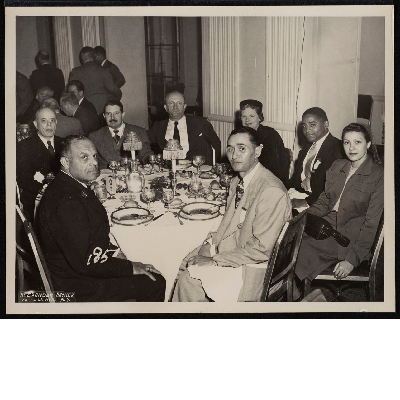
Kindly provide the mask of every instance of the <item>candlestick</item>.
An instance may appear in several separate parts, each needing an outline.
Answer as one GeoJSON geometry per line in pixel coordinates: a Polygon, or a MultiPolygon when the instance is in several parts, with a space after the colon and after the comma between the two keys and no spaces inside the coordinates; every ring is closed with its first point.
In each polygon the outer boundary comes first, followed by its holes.
{"type": "Polygon", "coordinates": [[[212,148],[213,162],[213,167],[215,164],[215,150],[216,149],[212,148]]]}
{"type": "Polygon", "coordinates": [[[133,160],[135,160],[135,150],[131,150],[132,161],[133,160]]]}
{"type": "Polygon", "coordinates": [[[176,159],[173,158],[171,161],[172,161],[172,171],[175,175],[176,169],[176,159]]]}

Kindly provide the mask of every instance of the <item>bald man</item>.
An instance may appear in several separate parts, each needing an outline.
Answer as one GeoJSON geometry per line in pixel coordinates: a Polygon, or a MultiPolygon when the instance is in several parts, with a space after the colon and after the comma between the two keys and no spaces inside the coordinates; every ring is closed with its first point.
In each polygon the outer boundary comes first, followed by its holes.
{"type": "Polygon", "coordinates": [[[18,122],[31,124],[35,118],[36,113],[40,107],[42,101],[48,98],[53,98],[54,92],[50,87],[46,86],[41,86],[37,91],[35,96],[32,100],[30,104],[23,114],[19,117],[18,122]]]}
{"type": "Polygon", "coordinates": [[[53,98],[49,98],[44,100],[41,104],[41,108],[48,108],[52,109],[55,113],[57,118],[56,132],[54,133],[58,136],[63,138],[70,135],[79,135],[84,133],[81,124],[79,120],[73,117],[64,116],[60,112],[60,106],[58,102],[53,98]]]}
{"type": "Polygon", "coordinates": [[[37,111],[34,123],[38,133],[17,143],[16,160],[17,170],[16,168],[17,180],[21,194],[21,200],[26,217],[33,222],[34,209],[36,196],[45,183],[45,176],[50,173],[56,174],[59,169],[59,153],[61,146],[62,138],[55,136],[57,121],[55,112],[49,108],[42,108],[37,111]]]}

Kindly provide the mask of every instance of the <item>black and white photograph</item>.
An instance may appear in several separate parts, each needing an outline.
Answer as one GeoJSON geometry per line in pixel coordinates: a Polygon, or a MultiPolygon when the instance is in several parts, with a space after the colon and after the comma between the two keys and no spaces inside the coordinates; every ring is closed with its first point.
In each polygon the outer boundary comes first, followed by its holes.
{"type": "Polygon", "coordinates": [[[334,312],[391,312],[395,311],[394,176],[394,95],[393,6],[264,7],[6,7],[6,118],[7,314],[233,313],[334,312]]]}

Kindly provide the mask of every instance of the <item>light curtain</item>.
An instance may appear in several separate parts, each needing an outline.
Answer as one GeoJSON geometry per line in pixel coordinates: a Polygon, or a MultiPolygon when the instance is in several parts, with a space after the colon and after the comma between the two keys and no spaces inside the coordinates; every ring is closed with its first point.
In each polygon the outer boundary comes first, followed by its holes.
{"type": "MultiPolygon", "coordinates": [[[[226,116],[233,116],[238,102],[238,91],[239,67],[238,63],[239,51],[239,17],[212,17],[210,18],[202,18],[202,55],[203,63],[202,67],[203,73],[203,114],[206,118],[209,114],[216,114],[226,116]]],[[[226,155],[226,148],[227,138],[233,128],[233,123],[218,121],[210,121],[221,140],[222,146],[222,155],[226,155]]]]}
{"type": "Polygon", "coordinates": [[[95,47],[100,45],[100,22],[98,16],[81,16],[82,32],[82,36],[83,46],[95,47]]]}
{"type": "Polygon", "coordinates": [[[73,52],[72,45],[70,17],[60,16],[62,17],[54,16],[54,31],[55,41],[56,59],[56,63],[57,67],[61,69],[63,73],[65,78],[67,79],[69,75],[72,68],[73,56],[73,52]]]}
{"type": "MultiPolygon", "coordinates": [[[[266,100],[263,111],[265,120],[296,125],[296,100],[300,76],[300,71],[301,55],[303,35],[303,17],[266,17],[266,100]]],[[[288,131],[280,131],[285,147],[294,150],[295,133],[288,131]]]]}

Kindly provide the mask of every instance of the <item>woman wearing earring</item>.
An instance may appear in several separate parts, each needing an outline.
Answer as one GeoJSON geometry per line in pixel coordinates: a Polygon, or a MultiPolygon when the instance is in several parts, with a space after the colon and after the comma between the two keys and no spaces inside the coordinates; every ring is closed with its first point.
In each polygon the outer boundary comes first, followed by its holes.
{"type": "Polygon", "coordinates": [[[289,166],[290,162],[288,153],[284,146],[282,139],[278,132],[271,128],[260,124],[264,121],[262,110],[262,103],[256,100],[248,99],[240,102],[240,115],[242,124],[245,128],[247,126],[256,130],[260,138],[261,143],[263,146],[262,152],[259,158],[260,163],[269,170],[285,184],[289,177],[289,166]]]}
{"type": "Polygon", "coordinates": [[[340,246],[333,237],[322,240],[316,240],[309,236],[305,235],[301,244],[295,271],[297,277],[301,280],[307,279],[312,280],[322,271],[329,266],[334,265],[334,275],[336,279],[342,279],[348,276],[352,270],[369,257],[370,253],[384,206],[384,169],[373,144],[371,134],[364,125],[353,123],[344,128],[342,134],[342,142],[347,158],[336,160],[326,174],[325,190],[307,212],[322,217],[327,221],[338,231],[350,240],[350,244],[346,247],[340,246]]]}

